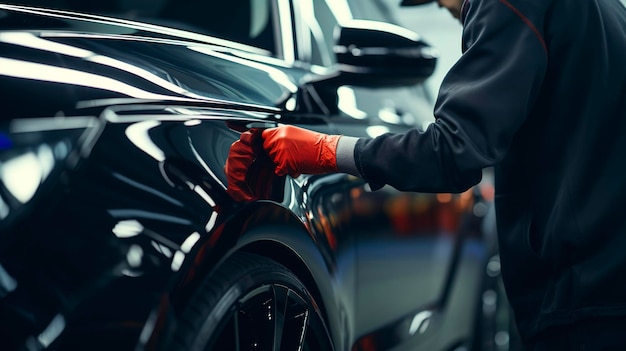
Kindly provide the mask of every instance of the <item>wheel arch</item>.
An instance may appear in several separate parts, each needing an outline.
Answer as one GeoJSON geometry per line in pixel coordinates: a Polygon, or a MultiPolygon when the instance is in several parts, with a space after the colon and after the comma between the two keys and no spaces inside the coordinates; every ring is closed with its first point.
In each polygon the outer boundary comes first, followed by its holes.
{"type": "Polygon", "coordinates": [[[331,281],[332,275],[328,260],[323,257],[329,257],[322,253],[323,248],[316,244],[314,234],[309,231],[304,223],[291,211],[273,202],[258,202],[239,211],[224,224],[217,246],[219,250],[212,250],[207,254],[199,254],[196,258],[193,270],[173,292],[175,309],[184,308],[184,303],[203,280],[218,270],[220,264],[239,251],[256,254],[273,260],[284,266],[298,277],[314,299],[327,325],[327,329],[337,350],[346,339],[342,335],[347,329],[338,309],[338,300],[333,292],[331,281]]]}
{"type": "Polygon", "coordinates": [[[244,234],[245,240],[242,246],[237,248],[236,252],[242,251],[256,254],[271,259],[284,266],[298,277],[305,286],[318,306],[326,323],[336,349],[345,349],[342,344],[346,339],[341,335],[348,330],[341,316],[339,302],[331,284],[333,278],[327,263],[310,234],[300,222],[298,226],[288,226],[262,225],[244,234]],[[302,240],[289,241],[280,239],[287,237],[297,237],[302,240]],[[272,236],[271,240],[268,235],[272,236]]]}

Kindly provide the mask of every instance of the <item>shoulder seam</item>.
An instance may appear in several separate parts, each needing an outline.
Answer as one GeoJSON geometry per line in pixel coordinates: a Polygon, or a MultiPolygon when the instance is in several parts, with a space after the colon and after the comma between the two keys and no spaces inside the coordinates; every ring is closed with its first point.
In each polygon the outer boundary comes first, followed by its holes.
{"type": "Polygon", "coordinates": [[[547,55],[548,51],[547,46],[544,39],[541,34],[535,26],[530,20],[529,18],[524,15],[521,11],[514,6],[507,0],[497,0],[514,12],[531,30],[535,34],[547,55]]]}

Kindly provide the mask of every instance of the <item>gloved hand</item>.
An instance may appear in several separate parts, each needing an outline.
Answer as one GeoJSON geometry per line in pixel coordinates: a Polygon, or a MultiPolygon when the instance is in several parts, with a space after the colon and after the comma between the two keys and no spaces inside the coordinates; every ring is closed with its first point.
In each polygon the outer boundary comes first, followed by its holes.
{"type": "Polygon", "coordinates": [[[272,172],[281,177],[287,174],[297,178],[301,173],[310,174],[319,174],[337,171],[336,158],[336,149],[340,135],[328,135],[292,126],[282,126],[266,130],[251,129],[242,133],[239,140],[235,141],[231,146],[225,168],[228,184],[227,193],[237,201],[252,201],[280,190],[276,177],[267,173],[272,172]]]}
{"type": "MultiPolygon", "coordinates": [[[[237,201],[251,201],[259,198],[248,181],[248,172],[252,165],[256,160],[258,151],[262,152],[261,129],[252,129],[242,133],[239,140],[235,141],[231,146],[225,166],[225,171],[228,183],[227,193],[237,201]],[[255,147],[257,143],[259,147],[255,147]]],[[[273,164],[269,166],[273,169],[273,164]]]]}
{"type": "Polygon", "coordinates": [[[263,143],[263,147],[273,162],[276,166],[275,173],[280,176],[288,174],[293,177],[297,177],[301,174],[319,174],[337,172],[336,155],[337,143],[341,135],[329,135],[287,125],[262,130],[263,143]]]}

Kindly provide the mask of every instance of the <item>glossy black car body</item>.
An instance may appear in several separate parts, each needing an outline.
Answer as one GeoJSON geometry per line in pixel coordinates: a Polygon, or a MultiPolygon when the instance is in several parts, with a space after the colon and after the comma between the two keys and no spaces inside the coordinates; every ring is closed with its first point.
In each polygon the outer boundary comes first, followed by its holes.
{"type": "Polygon", "coordinates": [[[386,23],[351,20],[359,11],[369,11],[363,4],[346,13],[343,1],[274,1],[188,2],[157,2],[137,8],[128,2],[36,2],[38,7],[0,4],[0,218],[0,349],[5,350],[203,350],[315,350],[452,349],[480,345],[484,331],[493,340],[482,313],[493,316],[492,284],[498,272],[491,226],[488,182],[462,194],[403,194],[389,187],[372,193],[361,180],[344,174],[275,178],[259,172],[257,184],[265,199],[252,203],[235,203],[227,194],[224,166],[231,143],[247,128],[287,123],[324,132],[365,136],[430,124],[432,102],[421,83],[433,70],[437,53],[414,34],[386,23]]]}

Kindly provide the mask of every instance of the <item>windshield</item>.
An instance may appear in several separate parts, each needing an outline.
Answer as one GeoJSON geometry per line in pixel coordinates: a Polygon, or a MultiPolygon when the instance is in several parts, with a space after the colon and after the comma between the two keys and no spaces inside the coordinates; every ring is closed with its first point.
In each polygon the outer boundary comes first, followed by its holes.
{"type": "Polygon", "coordinates": [[[274,12],[270,0],[241,0],[215,1],[187,0],[23,0],[21,1],[3,1],[4,3],[70,11],[107,16],[153,24],[184,30],[230,40],[264,49],[275,54],[274,12]]]}

